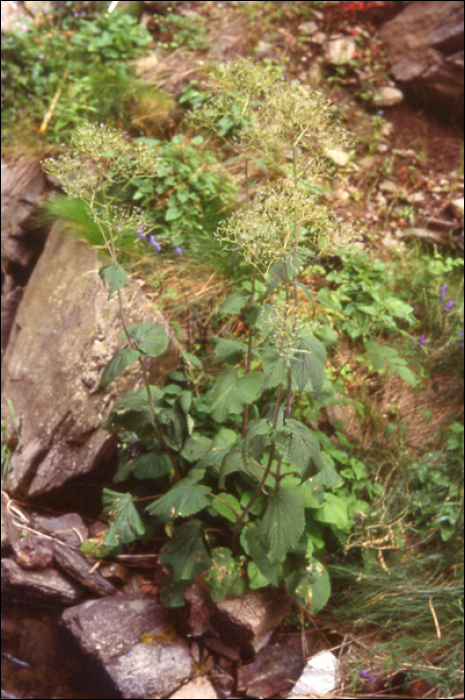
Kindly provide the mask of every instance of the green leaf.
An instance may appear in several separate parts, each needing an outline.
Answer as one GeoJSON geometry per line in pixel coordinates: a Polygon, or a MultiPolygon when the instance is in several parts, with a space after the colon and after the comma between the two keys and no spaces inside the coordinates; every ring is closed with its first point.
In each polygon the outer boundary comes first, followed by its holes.
{"type": "Polygon", "coordinates": [[[103,281],[107,281],[109,284],[109,299],[115,291],[125,286],[128,281],[127,275],[123,267],[112,265],[101,267],[99,274],[103,281]]]}
{"type": "Polygon", "coordinates": [[[175,528],[174,534],[171,540],[162,547],[160,554],[160,561],[163,566],[169,566],[172,571],[175,582],[186,581],[191,581],[196,575],[209,568],[211,564],[211,560],[206,550],[201,534],[202,523],[197,520],[187,522],[180,526],[175,528]]]}
{"type": "Polygon", "coordinates": [[[247,297],[242,295],[232,294],[227,297],[223,303],[220,309],[220,313],[225,314],[239,314],[242,310],[248,303],[247,297]]]}
{"type": "Polygon", "coordinates": [[[194,433],[186,442],[181,453],[183,458],[192,463],[202,460],[209,452],[212,446],[212,441],[204,436],[194,433]]]}
{"type": "Polygon", "coordinates": [[[132,463],[134,476],[139,479],[156,479],[170,473],[173,467],[168,456],[164,453],[158,453],[153,451],[135,458],[132,463]]]}
{"type": "Polygon", "coordinates": [[[129,332],[133,341],[144,354],[155,358],[161,356],[167,350],[169,343],[169,339],[167,334],[162,328],[151,323],[143,323],[135,325],[129,327],[129,332]]]}
{"type": "Polygon", "coordinates": [[[261,537],[257,527],[249,527],[243,531],[243,537],[241,534],[241,542],[246,552],[250,555],[257,566],[260,572],[267,582],[277,586],[278,582],[279,563],[275,562],[271,562],[261,542],[261,537]]]}
{"type": "Polygon", "coordinates": [[[237,499],[231,494],[223,492],[219,492],[218,498],[213,498],[212,505],[213,509],[222,516],[231,522],[236,523],[237,519],[234,512],[232,509],[233,508],[239,516],[243,510],[237,499]],[[233,507],[229,507],[226,503],[233,507]]]}
{"type": "Polygon", "coordinates": [[[141,355],[140,351],[130,348],[128,349],[122,349],[118,350],[110,361],[109,361],[104,370],[99,385],[99,389],[104,389],[116,378],[122,374],[127,367],[137,361],[141,355]]]}
{"type": "Polygon", "coordinates": [[[145,528],[134,505],[131,493],[122,493],[113,491],[107,488],[103,488],[103,498],[104,512],[107,516],[109,520],[110,526],[103,545],[116,547],[121,544],[127,544],[141,537],[145,532],[145,528]]]}
{"type": "Polygon", "coordinates": [[[257,166],[261,169],[262,169],[267,179],[268,179],[269,175],[268,168],[265,163],[255,156],[251,156],[252,159],[257,166]]]}
{"type": "Polygon", "coordinates": [[[218,422],[224,422],[229,414],[240,414],[246,404],[253,403],[260,393],[263,377],[262,372],[251,372],[240,378],[236,370],[228,366],[220,376],[210,396],[210,405],[212,417],[218,422]]]}
{"type": "Polygon", "coordinates": [[[281,434],[286,436],[285,441],[289,462],[298,469],[303,481],[312,476],[321,465],[321,459],[320,446],[318,441],[309,428],[299,421],[292,419],[288,419],[285,427],[281,434]]]}
{"type": "Polygon", "coordinates": [[[292,378],[297,385],[298,391],[304,391],[309,383],[312,387],[316,397],[321,390],[325,379],[324,366],[313,354],[306,350],[297,351],[291,361],[290,369],[292,378]]]}
{"type": "Polygon", "coordinates": [[[291,487],[283,487],[278,492],[271,495],[267,500],[267,507],[262,521],[258,528],[261,543],[267,552],[271,563],[280,563],[286,556],[288,552],[298,541],[304,529],[305,524],[304,505],[302,498],[297,488],[291,487]]]}
{"type": "Polygon", "coordinates": [[[233,558],[231,551],[227,548],[220,547],[212,551],[212,566],[204,578],[210,587],[212,600],[216,602],[223,601],[228,597],[232,595],[240,595],[245,591],[246,583],[242,575],[242,567],[241,562],[233,558]]]}
{"type": "Polygon", "coordinates": [[[313,614],[317,614],[327,603],[331,593],[331,589],[329,575],[326,569],[321,563],[312,558],[311,562],[304,571],[295,571],[285,578],[285,584],[288,591],[294,598],[298,605],[309,611],[313,614]]]}
{"type": "Polygon", "coordinates": [[[288,370],[288,364],[284,357],[283,358],[275,348],[266,348],[262,354],[262,364],[265,377],[262,389],[264,390],[276,387],[287,382],[288,370]]]}
{"type": "Polygon", "coordinates": [[[374,342],[369,341],[365,343],[366,348],[369,353],[377,356],[380,358],[386,359],[396,357],[398,356],[398,351],[394,348],[387,346],[383,346],[379,344],[374,342]]]}
{"type": "Polygon", "coordinates": [[[323,506],[315,512],[314,516],[317,521],[331,524],[342,530],[347,531],[350,529],[346,503],[341,497],[329,492],[325,494],[323,506]]]}
{"type": "Polygon", "coordinates": [[[247,472],[247,463],[244,443],[241,441],[231,448],[222,460],[221,465],[219,483],[219,488],[225,488],[225,480],[227,475],[239,471],[247,472]]]}
{"type": "Polygon", "coordinates": [[[204,475],[204,470],[196,469],[192,469],[188,476],[177,483],[163,496],[158,500],[151,504],[146,508],[146,512],[157,516],[164,522],[169,522],[178,517],[186,517],[194,514],[211,504],[211,499],[206,497],[210,491],[209,487],[196,484],[204,475]]]}
{"type": "Polygon", "coordinates": [[[216,356],[226,360],[229,364],[236,364],[242,360],[248,349],[248,344],[237,341],[228,340],[218,337],[211,338],[216,343],[215,352],[214,350],[216,356]]]}
{"type": "Polygon", "coordinates": [[[173,575],[171,574],[166,577],[162,584],[160,591],[160,601],[164,607],[181,607],[185,605],[184,593],[191,581],[176,581],[173,575]]]}
{"type": "Polygon", "coordinates": [[[165,221],[169,222],[178,219],[183,215],[183,211],[177,208],[173,207],[172,207],[167,210],[165,217],[165,221]]]}
{"type": "Polygon", "coordinates": [[[249,580],[249,587],[253,590],[265,587],[269,585],[269,581],[260,571],[257,565],[254,561],[249,561],[247,567],[247,572],[249,580]]]}
{"type": "Polygon", "coordinates": [[[408,367],[404,367],[398,366],[396,371],[400,377],[409,383],[414,387],[418,386],[418,378],[408,367]]]}

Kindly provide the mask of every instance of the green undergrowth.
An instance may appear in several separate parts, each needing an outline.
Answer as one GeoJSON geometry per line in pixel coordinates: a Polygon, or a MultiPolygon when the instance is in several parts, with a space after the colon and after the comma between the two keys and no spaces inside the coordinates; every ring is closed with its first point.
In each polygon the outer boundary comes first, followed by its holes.
{"type": "Polygon", "coordinates": [[[173,98],[155,86],[144,85],[135,75],[130,60],[149,51],[152,39],[148,31],[139,25],[137,19],[117,8],[110,16],[104,8],[97,7],[91,12],[63,12],[56,4],[48,15],[39,15],[37,21],[2,36],[2,143],[4,147],[24,138],[25,124],[29,133],[28,138],[35,134],[37,140],[59,143],[66,141],[71,131],[79,125],[91,122],[111,123],[138,133],[162,133],[164,124],[173,112],[173,98]]]}

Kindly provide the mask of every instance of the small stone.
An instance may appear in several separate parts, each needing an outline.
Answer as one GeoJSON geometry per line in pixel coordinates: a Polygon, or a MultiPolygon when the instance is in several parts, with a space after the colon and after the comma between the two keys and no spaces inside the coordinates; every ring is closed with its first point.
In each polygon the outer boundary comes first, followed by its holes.
{"type": "Polygon", "coordinates": [[[459,198],[454,200],[450,203],[450,207],[454,215],[458,217],[459,218],[464,218],[464,198],[459,198]]]}
{"type": "Polygon", "coordinates": [[[393,106],[400,103],[404,100],[404,96],[401,90],[397,88],[386,86],[379,89],[374,95],[373,100],[375,105],[379,107],[388,107],[393,106]]]}
{"type": "Polygon", "coordinates": [[[326,59],[328,63],[335,65],[342,65],[347,63],[352,59],[356,49],[355,39],[352,37],[340,37],[329,41],[326,47],[326,59]]]}
{"type": "Polygon", "coordinates": [[[424,202],[425,198],[425,194],[422,192],[417,192],[412,194],[407,197],[407,202],[412,205],[417,204],[424,202]]]}
{"type": "Polygon", "coordinates": [[[298,28],[300,32],[308,36],[314,35],[318,30],[318,26],[315,22],[311,21],[307,22],[305,22],[301,24],[300,24],[298,28]]]}
{"type": "Polygon", "coordinates": [[[392,135],[394,126],[393,127],[393,123],[389,122],[387,122],[382,126],[381,130],[381,134],[384,138],[388,138],[392,135]]]}
{"type": "Polygon", "coordinates": [[[326,151],[326,155],[335,163],[340,166],[346,166],[350,159],[350,153],[341,148],[333,148],[335,149],[330,149],[326,151]]]}
{"type": "Polygon", "coordinates": [[[380,183],[378,187],[379,190],[384,193],[390,193],[395,194],[398,190],[398,189],[397,185],[393,182],[389,180],[385,180],[380,183]]]}
{"type": "Polygon", "coordinates": [[[324,651],[312,657],[308,662],[298,682],[297,682],[288,698],[294,700],[302,698],[321,698],[330,696],[340,684],[341,680],[341,672],[339,660],[329,651],[324,651]]]}
{"type": "Polygon", "coordinates": [[[211,700],[209,699],[217,699],[218,697],[213,686],[208,679],[198,677],[183,686],[170,697],[173,699],[184,699],[189,700],[194,698],[211,700]]]}
{"type": "Polygon", "coordinates": [[[385,153],[389,150],[390,146],[387,144],[382,143],[378,145],[377,150],[380,153],[385,153]]]}

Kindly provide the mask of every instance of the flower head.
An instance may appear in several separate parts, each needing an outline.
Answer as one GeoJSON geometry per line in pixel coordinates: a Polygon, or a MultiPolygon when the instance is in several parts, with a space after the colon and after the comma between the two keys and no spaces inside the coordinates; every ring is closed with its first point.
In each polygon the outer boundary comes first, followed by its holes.
{"type": "Polygon", "coordinates": [[[456,301],[452,300],[448,302],[445,307],[445,313],[448,315],[451,309],[454,305],[455,302],[456,301]]]}
{"type": "Polygon", "coordinates": [[[153,234],[149,238],[151,244],[155,249],[158,252],[160,252],[161,248],[160,244],[157,242],[153,234]]]}
{"type": "Polygon", "coordinates": [[[181,247],[175,247],[175,252],[176,252],[178,256],[182,256],[183,255],[183,251],[181,247]]]}
{"type": "Polygon", "coordinates": [[[443,285],[441,289],[440,298],[441,301],[443,301],[445,297],[446,292],[448,287],[448,285],[443,285]]]}

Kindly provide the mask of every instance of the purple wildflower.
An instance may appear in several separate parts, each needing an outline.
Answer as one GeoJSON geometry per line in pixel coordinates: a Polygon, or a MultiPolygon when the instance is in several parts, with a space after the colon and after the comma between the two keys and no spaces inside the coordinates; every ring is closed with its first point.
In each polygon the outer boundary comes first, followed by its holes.
{"type": "Polygon", "coordinates": [[[445,307],[445,313],[448,315],[455,302],[453,301],[455,300],[452,300],[448,302],[445,307]]]}
{"type": "Polygon", "coordinates": [[[370,674],[367,679],[367,682],[371,682],[375,679],[375,675],[374,674],[370,674]]]}
{"type": "Polygon", "coordinates": [[[362,678],[366,678],[368,675],[368,671],[366,670],[362,670],[361,672],[360,670],[359,676],[362,678]]]}
{"type": "Polygon", "coordinates": [[[116,228],[119,233],[121,230],[121,223],[119,222],[117,223],[116,224],[116,228]]]}
{"type": "Polygon", "coordinates": [[[161,248],[160,244],[157,242],[154,236],[155,235],[151,235],[149,239],[150,241],[150,242],[157,252],[160,252],[161,248]]]}
{"type": "Polygon", "coordinates": [[[440,299],[442,301],[444,300],[446,292],[448,288],[448,285],[443,285],[441,290],[440,299]]]}
{"type": "Polygon", "coordinates": [[[176,252],[178,256],[182,256],[183,255],[183,251],[181,247],[175,247],[175,252],[176,252]]]}
{"type": "Polygon", "coordinates": [[[422,345],[424,345],[426,341],[426,340],[424,335],[422,335],[419,340],[419,344],[422,345]]]}
{"type": "Polygon", "coordinates": [[[45,59],[45,55],[41,53],[39,56],[40,61],[41,60],[44,60],[45,59]]]}

